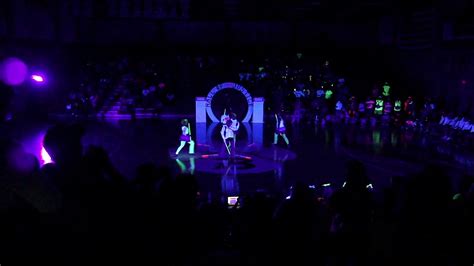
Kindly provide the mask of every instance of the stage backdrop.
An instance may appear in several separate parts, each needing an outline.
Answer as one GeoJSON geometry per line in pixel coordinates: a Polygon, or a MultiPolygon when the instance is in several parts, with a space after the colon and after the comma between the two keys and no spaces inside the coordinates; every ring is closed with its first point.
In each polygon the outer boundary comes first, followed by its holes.
{"type": "Polygon", "coordinates": [[[263,123],[264,99],[259,97],[253,98],[247,90],[242,86],[238,84],[230,82],[222,83],[212,88],[206,97],[196,97],[196,123],[206,123],[208,115],[212,122],[220,122],[220,118],[225,109],[227,113],[233,112],[237,114],[237,119],[244,123],[249,122],[251,118],[253,123],[263,123]]]}

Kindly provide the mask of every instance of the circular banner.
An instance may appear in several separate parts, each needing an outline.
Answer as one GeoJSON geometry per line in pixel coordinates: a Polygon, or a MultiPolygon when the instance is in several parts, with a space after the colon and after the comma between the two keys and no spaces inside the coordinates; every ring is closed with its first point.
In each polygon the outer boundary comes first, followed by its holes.
{"type": "Polygon", "coordinates": [[[220,123],[220,119],[217,118],[212,109],[212,101],[215,95],[220,91],[226,89],[233,89],[241,93],[245,98],[247,102],[248,107],[247,112],[245,116],[241,122],[249,122],[252,116],[253,108],[253,101],[252,97],[248,91],[242,86],[238,84],[230,82],[226,82],[228,83],[223,83],[219,84],[211,89],[206,98],[206,111],[212,122],[220,123]]]}

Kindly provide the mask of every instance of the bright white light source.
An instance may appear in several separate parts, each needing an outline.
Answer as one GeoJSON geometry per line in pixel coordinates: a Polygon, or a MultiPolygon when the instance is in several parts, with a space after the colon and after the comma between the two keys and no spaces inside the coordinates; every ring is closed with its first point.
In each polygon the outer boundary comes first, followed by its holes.
{"type": "Polygon", "coordinates": [[[41,152],[41,159],[43,164],[53,163],[51,162],[53,162],[50,156],[47,151],[46,151],[44,147],[42,147],[41,152]]]}
{"type": "Polygon", "coordinates": [[[31,76],[32,80],[33,80],[39,83],[40,83],[44,82],[44,78],[40,75],[33,75],[31,76]]]}

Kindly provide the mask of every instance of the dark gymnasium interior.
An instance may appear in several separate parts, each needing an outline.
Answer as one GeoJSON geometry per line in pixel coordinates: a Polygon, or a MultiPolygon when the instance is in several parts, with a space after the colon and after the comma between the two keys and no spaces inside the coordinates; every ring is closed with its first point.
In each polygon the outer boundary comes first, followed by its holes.
{"type": "Polygon", "coordinates": [[[126,263],[132,265],[315,265],[323,266],[396,265],[473,265],[474,213],[474,0],[395,1],[388,0],[0,0],[0,264],[79,265],[126,263]]]}

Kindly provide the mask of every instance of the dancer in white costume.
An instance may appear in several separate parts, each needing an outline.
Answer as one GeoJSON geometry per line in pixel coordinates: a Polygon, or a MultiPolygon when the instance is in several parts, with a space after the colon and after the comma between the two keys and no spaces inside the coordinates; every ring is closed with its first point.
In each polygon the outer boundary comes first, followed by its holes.
{"type": "Polygon", "coordinates": [[[227,120],[230,120],[230,118],[229,114],[226,114],[226,109],[224,109],[224,112],[220,119],[222,124],[226,124],[227,120]]]}
{"type": "Polygon", "coordinates": [[[231,113],[229,117],[223,119],[223,125],[221,130],[220,133],[224,143],[223,147],[221,151],[221,155],[224,156],[227,152],[227,155],[235,156],[235,152],[236,140],[237,133],[240,127],[240,123],[237,121],[235,113],[231,113]]]}

